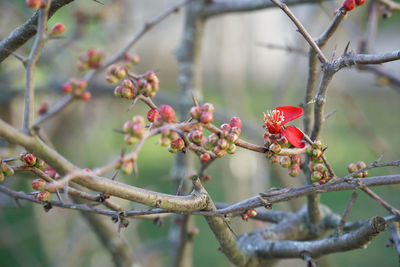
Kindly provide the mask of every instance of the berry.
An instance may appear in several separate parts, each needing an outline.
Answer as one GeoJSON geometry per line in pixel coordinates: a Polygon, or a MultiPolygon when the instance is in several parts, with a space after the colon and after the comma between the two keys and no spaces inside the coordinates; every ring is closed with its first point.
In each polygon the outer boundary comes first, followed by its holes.
{"type": "Polygon", "coordinates": [[[44,189],[46,185],[46,181],[45,181],[42,179],[36,179],[32,181],[32,188],[36,190],[40,191],[44,189]]]}
{"type": "Polygon", "coordinates": [[[212,122],[213,120],[213,114],[211,112],[207,111],[203,111],[201,114],[200,119],[201,122],[207,124],[212,122]]]}
{"type": "Polygon", "coordinates": [[[54,25],[49,34],[49,35],[53,36],[57,36],[62,34],[65,30],[65,26],[61,23],[56,23],[58,24],[54,25]]]}
{"type": "Polygon", "coordinates": [[[156,109],[150,109],[147,113],[147,117],[148,121],[153,122],[154,122],[154,120],[157,116],[161,116],[160,115],[156,109]]]}
{"type": "Polygon", "coordinates": [[[91,93],[86,91],[86,92],[83,93],[81,97],[82,100],[86,102],[88,102],[91,98],[91,93]]]}
{"type": "Polygon", "coordinates": [[[211,158],[211,156],[207,153],[203,153],[202,155],[201,153],[200,160],[203,162],[208,162],[211,158]]]}
{"type": "Polygon", "coordinates": [[[42,191],[40,192],[35,196],[37,200],[38,199],[40,201],[46,201],[50,198],[51,194],[50,192],[46,191],[42,191]]]}
{"type": "Polygon", "coordinates": [[[350,11],[354,9],[355,5],[355,0],[344,0],[342,7],[343,5],[343,7],[346,11],[350,11]]]}

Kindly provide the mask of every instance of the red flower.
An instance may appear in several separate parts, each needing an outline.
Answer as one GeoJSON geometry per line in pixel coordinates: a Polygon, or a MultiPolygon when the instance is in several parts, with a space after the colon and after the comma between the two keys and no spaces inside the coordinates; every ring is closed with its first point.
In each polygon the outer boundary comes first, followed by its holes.
{"type": "Polygon", "coordinates": [[[304,137],[304,135],[300,130],[293,126],[289,126],[283,127],[286,123],[295,119],[303,115],[303,109],[301,108],[290,106],[285,106],[281,107],[278,107],[271,111],[268,111],[267,114],[264,114],[264,122],[267,129],[270,134],[280,134],[281,136],[285,136],[289,143],[298,148],[302,148],[306,145],[302,142],[301,142],[304,137]]]}

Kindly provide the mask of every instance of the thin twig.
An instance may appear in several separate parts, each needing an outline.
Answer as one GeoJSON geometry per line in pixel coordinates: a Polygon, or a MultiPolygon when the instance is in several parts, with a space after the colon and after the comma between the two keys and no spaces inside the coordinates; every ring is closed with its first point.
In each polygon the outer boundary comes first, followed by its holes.
{"type": "Polygon", "coordinates": [[[349,201],[347,205],[339,223],[336,230],[335,235],[338,236],[343,230],[344,226],[346,222],[351,209],[353,206],[358,197],[358,196],[357,192],[353,192],[349,201]]]}
{"type": "Polygon", "coordinates": [[[400,216],[400,212],[399,210],[395,208],[370,189],[366,187],[362,187],[361,190],[363,191],[380,204],[387,210],[392,214],[395,215],[400,216]]]}

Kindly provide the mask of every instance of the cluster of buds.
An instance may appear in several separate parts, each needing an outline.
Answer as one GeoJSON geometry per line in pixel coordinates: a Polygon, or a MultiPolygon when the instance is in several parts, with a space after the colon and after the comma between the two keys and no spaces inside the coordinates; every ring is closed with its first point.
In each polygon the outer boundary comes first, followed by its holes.
{"type": "Polygon", "coordinates": [[[67,94],[72,94],[75,98],[79,98],[85,101],[89,101],[91,97],[91,93],[87,91],[86,92],[87,85],[86,81],[82,80],[78,80],[72,78],[67,82],[62,85],[62,91],[67,94]]]}
{"type": "Polygon", "coordinates": [[[143,94],[144,96],[151,97],[155,97],[157,92],[159,91],[159,84],[160,82],[154,71],[148,71],[145,75],[137,80],[138,95],[139,94],[143,94]]]}
{"type": "MultiPolygon", "coordinates": [[[[300,155],[280,156],[273,152],[270,146],[270,151],[266,152],[266,157],[270,159],[271,163],[274,165],[279,165],[284,168],[288,168],[289,172],[288,173],[291,177],[295,177],[300,173],[301,167],[301,159],[300,155]]],[[[276,145],[279,146],[279,144],[276,145]]]]}
{"type": "Polygon", "coordinates": [[[46,5],[40,0],[26,0],[26,5],[30,8],[35,9],[44,7],[46,5]]]}
{"type": "Polygon", "coordinates": [[[125,142],[130,145],[133,145],[137,143],[140,138],[142,138],[146,130],[145,122],[143,117],[139,115],[137,115],[133,117],[132,121],[128,121],[124,123],[123,127],[123,131],[126,135],[125,136],[125,142]]]}
{"type": "Polygon", "coordinates": [[[147,113],[147,118],[151,123],[152,121],[152,127],[159,127],[163,125],[165,123],[176,123],[177,121],[175,110],[170,106],[168,105],[162,105],[157,109],[150,109],[147,113]]]}
{"type": "Polygon", "coordinates": [[[32,188],[35,190],[40,191],[34,197],[40,201],[46,201],[50,198],[51,194],[50,192],[45,190],[46,184],[48,183],[42,179],[36,179],[32,181],[32,188]]]}
{"type": "MultiPolygon", "coordinates": [[[[356,162],[358,163],[350,163],[347,167],[347,169],[349,173],[353,173],[357,171],[366,167],[367,166],[365,162],[361,161],[356,162]]],[[[352,176],[355,178],[364,178],[369,176],[368,171],[364,171],[352,176]]]]}
{"type": "Polygon", "coordinates": [[[60,174],[49,165],[47,163],[46,168],[45,174],[49,176],[49,177],[53,179],[58,180],[61,178],[60,174]]]}
{"type": "Polygon", "coordinates": [[[257,215],[257,211],[256,210],[252,208],[253,209],[250,209],[243,213],[241,216],[244,221],[248,221],[249,217],[255,217],[257,215]]]}
{"type": "Polygon", "coordinates": [[[127,75],[127,71],[125,67],[114,64],[108,67],[107,72],[106,81],[109,83],[114,84],[121,80],[122,79],[127,75]]]}
{"type": "Polygon", "coordinates": [[[53,26],[49,33],[49,36],[58,36],[62,34],[65,30],[65,26],[61,23],[57,23],[57,24],[53,26]]]}
{"type": "Polygon", "coordinates": [[[31,153],[23,153],[25,154],[21,154],[20,157],[21,161],[24,162],[24,165],[30,167],[36,167],[42,170],[45,170],[46,168],[46,163],[41,159],[37,157],[31,153]]]}
{"type": "Polygon", "coordinates": [[[140,61],[140,57],[137,55],[136,54],[132,55],[128,53],[125,53],[124,56],[124,61],[126,66],[129,67],[130,67],[139,63],[140,61]]]}
{"type": "MultiPolygon", "coordinates": [[[[241,120],[237,117],[232,117],[228,125],[227,123],[220,125],[220,130],[219,134],[213,133],[210,135],[208,137],[202,144],[205,149],[211,151],[218,157],[223,157],[226,153],[231,154],[235,153],[236,149],[236,143],[238,142],[241,131],[241,120]]],[[[200,157],[203,162],[207,162],[210,158],[208,153],[203,153],[200,157]]]]}
{"type": "Polygon", "coordinates": [[[311,175],[311,182],[315,183],[316,181],[320,184],[324,184],[325,183],[330,179],[328,171],[322,159],[323,152],[322,147],[323,149],[323,143],[319,140],[313,141],[313,145],[307,147],[306,152],[308,154],[310,161],[310,168],[312,172],[311,175]]]}
{"type": "Polygon", "coordinates": [[[4,177],[7,176],[12,176],[14,173],[14,171],[6,162],[0,161],[0,182],[4,181],[4,177]]]}
{"type": "Polygon", "coordinates": [[[192,119],[197,120],[205,124],[211,123],[213,120],[214,119],[213,114],[215,109],[213,105],[210,103],[206,103],[202,105],[202,107],[197,106],[193,106],[190,110],[190,115],[192,119]]]}
{"type": "Polygon", "coordinates": [[[93,49],[90,49],[86,52],[81,54],[79,58],[78,69],[82,71],[83,71],[94,68],[98,68],[101,64],[101,62],[104,57],[104,53],[95,49],[91,48],[93,49]]]}
{"type": "Polygon", "coordinates": [[[161,131],[161,136],[158,142],[161,146],[166,147],[168,147],[168,151],[171,153],[176,153],[184,148],[185,146],[184,140],[180,137],[178,133],[172,130],[165,128],[164,127],[161,131]]]}
{"type": "Polygon", "coordinates": [[[364,4],[365,0],[344,0],[343,4],[342,5],[343,9],[347,11],[350,11],[354,9],[356,5],[357,6],[360,6],[364,4]]]}
{"type": "Polygon", "coordinates": [[[114,91],[114,95],[119,97],[128,99],[132,99],[136,96],[135,95],[134,85],[131,80],[127,79],[124,79],[121,84],[122,85],[117,86],[114,91]]]}

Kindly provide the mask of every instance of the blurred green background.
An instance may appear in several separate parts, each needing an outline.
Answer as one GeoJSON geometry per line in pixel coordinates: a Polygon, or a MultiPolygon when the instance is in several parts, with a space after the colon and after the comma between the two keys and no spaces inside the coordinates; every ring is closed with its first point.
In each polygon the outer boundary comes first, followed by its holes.
{"type": "MultiPolygon", "coordinates": [[[[211,19],[206,25],[202,49],[203,75],[203,100],[215,104],[217,112],[216,126],[227,121],[232,115],[240,116],[245,126],[241,137],[257,144],[262,144],[262,113],[279,105],[298,105],[302,103],[307,77],[307,58],[301,55],[261,47],[259,43],[271,43],[299,47],[306,51],[307,47],[283,14],[277,10],[264,10],[251,13],[229,15],[211,19]]],[[[326,111],[337,111],[324,124],[321,139],[329,147],[325,154],[339,177],[345,175],[347,164],[361,160],[370,163],[382,153],[385,162],[399,159],[400,94],[373,74],[354,69],[344,69],[334,77],[329,89],[326,111]]],[[[107,58],[120,49],[144,22],[176,2],[171,0],[157,1],[104,1],[105,6],[89,1],[76,1],[59,11],[49,22],[50,26],[62,21],[66,27],[65,38],[47,43],[36,70],[37,108],[44,100],[54,105],[61,97],[61,84],[71,77],[83,77],[76,67],[79,55],[89,48],[96,48],[105,52],[107,58]]],[[[13,199],[0,194],[0,266],[112,266],[112,259],[77,211],[55,209],[46,214],[41,206],[23,202],[23,208],[17,208],[13,199]]],[[[148,110],[141,102],[128,112],[129,101],[113,97],[113,86],[105,83],[104,72],[88,86],[94,98],[88,103],[78,101],[65,109],[57,118],[47,121],[43,127],[57,150],[79,167],[96,168],[117,157],[126,146],[121,135],[114,131],[135,114],[144,114],[148,110]]],[[[273,166],[261,155],[238,149],[237,153],[218,160],[207,172],[213,179],[205,185],[214,201],[236,202],[254,195],[273,186],[298,186],[304,184],[304,177],[290,178],[282,168],[273,166]]],[[[183,12],[171,16],[144,36],[131,51],[141,57],[141,62],[132,69],[138,74],[151,69],[157,69],[162,89],[155,99],[156,104],[168,103],[176,107],[178,96],[177,65],[174,53],[180,42],[184,21],[183,12]]],[[[169,258],[168,230],[173,221],[167,218],[163,227],[158,227],[151,221],[130,220],[130,225],[120,233],[142,266],[167,266],[169,258]]],[[[169,175],[174,158],[166,149],[156,145],[157,136],[147,142],[139,157],[139,176],[119,175],[117,180],[144,188],[174,194],[173,183],[169,175]]],[[[24,83],[24,69],[21,62],[10,56],[0,66],[0,116],[17,127],[21,127],[24,83]]],[[[396,266],[398,259],[395,250],[385,246],[389,237],[386,231],[364,249],[330,255],[319,260],[321,266],[396,266]]],[[[194,238],[194,266],[231,266],[224,255],[218,251],[219,245],[202,217],[196,217],[195,222],[201,233],[194,238]]],[[[329,58],[335,50],[339,56],[349,40],[351,50],[356,50],[364,34],[366,7],[362,6],[351,13],[324,51],[329,58]]],[[[339,3],[333,3],[292,8],[314,37],[318,35],[328,23],[333,10],[339,3]]],[[[0,1],[0,38],[4,38],[16,27],[24,22],[32,13],[22,0],[14,1],[0,1]]],[[[400,43],[398,32],[399,15],[394,13],[390,20],[379,20],[379,30],[374,45],[374,52],[386,52],[398,49],[395,44],[400,43]]],[[[349,216],[349,221],[389,215],[380,205],[361,192],[349,216]]],[[[341,215],[352,192],[337,192],[322,195],[322,202],[341,215]]],[[[15,190],[30,191],[31,175],[16,175],[1,183],[15,190]]],[[[396,207],[400,206],[398,185],[373,188],[374,191],[396,207]]],[[[233,220],[233,227],[239,234],[267,225],[259,222],[245,222],[237,218],[233,220]]],[[[290,202],[274,205],[273,209],[296,210],[306,201],[302,198],[290,202]]],[[[400,77],[399,62],[384,64],[389,73],[400,77]]],[[[396,168],[372,169],[371,176],[397,173],[396,168]]],[[[277,266],[296,266],[304,263],[299,260],[284,260],[277,266]]],[[[32,44],[32,39],[17,52],[26,57],[32,44]]],[[[121,202],[126,208],[141,207],[130,203],[121,202]]],[[[302,120],[293,122],[302,129],[302,120]]],[[[22,148],[17,148],[10,153],[18,154],[22,148]]]]}

